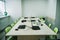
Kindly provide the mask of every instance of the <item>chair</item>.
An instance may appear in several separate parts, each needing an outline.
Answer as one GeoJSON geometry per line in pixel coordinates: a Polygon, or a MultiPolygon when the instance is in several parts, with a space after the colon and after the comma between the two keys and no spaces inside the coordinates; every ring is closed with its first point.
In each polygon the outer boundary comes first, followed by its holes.
{"type": "Polygon", "coordinates": [[[44,23],[45,23],[45,20],[41,19],[39,20],[44,23]]]}
{"type": "Polygon", "coordinates": [[[11,28],[12,27],[21,19],[19,18],[11,24],[11,28]]]}
{"type": "Polygon", "coordinates": [[[45,23],[45,17],[40,17],[40,21],[44,23],[45,23]]]}
{"type": "MultiPolygon", "coordinates": [[[[5,29],[5,33],[7,34],[11,29],[12,28],[9,24],[5,29]]],[[[6,38],[7,40],[13,36],[6,36],[6,38]]]]}
{"type": "Polygon", "coordinates": [[[58,33],[58,28],[56,26],[54,29],[55,34],[56,33],[58,33]]]}
{"type": "Polygon", "coordinates": [[[48,27],[51,28],[51,24],[48,24],[48,27]]]}
{"type": "MultiPolygon", "coordinates": [[[[20,19],[19,17],[17,20],[10,25],[7,26],[5,30],[6,35],[11,29],[20,19]]],[[[6,40],[15,40],[16,38],[14,39],[14,38],[13,36],[6,36],[6,40]]]]}
{"type": "Polygon", "coordinates": [[[12,27],[16,24],[14,23],[12,23],[11,26],[12,27]]]}
{"type": "MultiPolygon", "coordinates": [[[[7,27],[5,30],[6,35],[11,29],[13,25],[14,27],[14,24],[12,24],[8,26],[7,27]]],[[[15,39],[13,40],[17,39],[12,36],[6,36],[6,40],[12,40],[15,39]]]]}
{"type": "Polygon", "coordinates": [[[15,24],[20,20],[18,19],[14,21],[15,24]]]}
{"type": "MultiPolygon", "coordinates": [[[[51,39],[57,40],[57,35],[52,35],[48,37],[50,38],[48,39],[53,40],[51,39]]],[[[57,34],[58,32],[58,28],[56,26],[53,31],[57,34]]]]}
{"type": "Polygon", "coordinates": [[[8,33],[10,31],[11,27],[12,26],[7,26],[6,30],[5,28],[5,33],[8,33]]]}

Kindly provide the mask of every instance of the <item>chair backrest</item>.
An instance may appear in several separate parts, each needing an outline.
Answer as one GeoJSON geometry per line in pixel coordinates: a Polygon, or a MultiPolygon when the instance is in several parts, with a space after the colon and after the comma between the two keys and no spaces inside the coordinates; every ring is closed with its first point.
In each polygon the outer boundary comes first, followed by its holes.
{"type": "Polygon", "coordinates": [[[13,27],[20,19],[19,17],[18,19],[14,21],[11,25],[13,27]]]}
{"type": "Polygon", "coordinates": [[[58,28],[56,26],[54,29],[55,34],[56,33],[58,33],[58,28]]]}
{"type": "Polygon", "coordinates": [[[11,30],[11,27],[9,25],[5,30],[6,34],[7,33],[11,30]]]}
{"type": "Polygon", "coordinates": [[[51,24],[49,24],[48,27],[51,28],[51,24]]]}

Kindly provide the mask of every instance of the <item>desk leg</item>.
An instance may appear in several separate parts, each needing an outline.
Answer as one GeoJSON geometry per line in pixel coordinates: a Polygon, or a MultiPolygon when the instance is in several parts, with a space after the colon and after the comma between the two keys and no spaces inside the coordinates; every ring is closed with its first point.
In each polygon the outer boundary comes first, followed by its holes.
{"type": "Polygon", "coordinates": [[[39,36],[35,35],[33,36],[29,35],[31,36],[17,36],[17,40],[45,40],[45,36],[39,36]]]}

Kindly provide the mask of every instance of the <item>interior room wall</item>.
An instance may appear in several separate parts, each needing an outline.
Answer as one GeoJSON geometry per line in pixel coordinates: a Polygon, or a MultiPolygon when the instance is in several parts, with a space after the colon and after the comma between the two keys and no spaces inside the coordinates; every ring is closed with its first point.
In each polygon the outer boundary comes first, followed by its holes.
{"type": "Polygon", "coordinates": [[[56,28],[57,26],[60,32],[60,0],[57,0],[57,3],[56,14],[55,24],[56,28]]]}
{"type": "Polygon", "coordinates": [[[23,16],[29,16],[27,17],[32,16],[38,17],[42,16],[46,16],[47,14],[48,2],[48,0],[22,0],[22,12],[23,16]]]}
{"type": "Polygon", "coordinates": [[[47,16],[55,20],[56,12],[56,8],[57,0],[48,0],[48,5],[47,16]]]}
{"type": "Polygon", "coordinates": [[[52,31],[54,29],[55,25],[55,21],[56,17],[54,16],[56,16],[56,12],[57,0],[48,0],[48,5],[49,3],[48,7],[47,16],[46,20],[47,18],[46,22],[47,20],[47,24],[52,24],[51,27],[52,31]]]}
{"type": "Polygon", "coordinates": [[[20,17],[21,17],[21,0],[6,0],[6,9],[8,13],[14,21],[15,20],[20,17]]]}
{"type": "Polygon", "coordinates": [[[22,0],[22,12],[23,16],[38,16],[36,17],[43,16],[47,16],[53,19],[55,19],[56,11],[56,0],[22,0]]]}
{"type": "Polygon", "coordinates": [[[7,7],[6,8],[9,15],[11,15],[11,16],[14,20],[18,18],[19,17],[23,16],[21,15],[26,16],[37,16],[38,17],[43,16],[47,16],[52,18],[55,19],[56,11],[56,0],[22,0],[22,4],[21,5],[21,0],[6,0],[6,5],[7,7]]]}
{"type": "Polygon", "coordinates": [[[57,37],[57,39],[60,39],[60,0],[57,0],[56,12],[56,16],[55,23],[55,27],[58,27],[58,32],[59,30],[57,37]]]}

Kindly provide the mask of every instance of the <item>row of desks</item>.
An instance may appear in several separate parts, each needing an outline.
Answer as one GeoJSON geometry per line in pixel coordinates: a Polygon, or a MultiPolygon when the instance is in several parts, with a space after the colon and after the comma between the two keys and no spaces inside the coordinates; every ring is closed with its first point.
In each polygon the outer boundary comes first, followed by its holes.
{"type": "Polygon", "coordinates": [[[41,39],[42,40],[42,39],[45,39],[45,36],[47,36],[47,35],[56,35],[56,33],[55,33],[44,23],[43,22],[37,22],[38,20],[41,20],[39,18],[27,18],[27,19],[22,18],[16,23],[16,25],[7,33],[6,36],[17,36],[18,38],[17,40],[26,40],[27,39],[27,40],[37,40],[37,39],[41,39]],[[33,30],[30,27],[32,27],[32,25],[39,25],[40,28],[40,30],[33,30]],[[18,29],[18,30],[14,30],[17,29],[19,27],[19,25],[23,25],[24,24],[24,25],[27,25],[27,27],[25,29],[18,29]],[[31,20],[36,20],[36,23],[38,23],[38,24],[32,24],[31,20]],[[26,22],[21,22],[22,20],[28,20],[26,22]],[[43,24],[43,26],[40,25],[43,24]],[[41,39],[41,38],[43,38],[41,39]]]}

